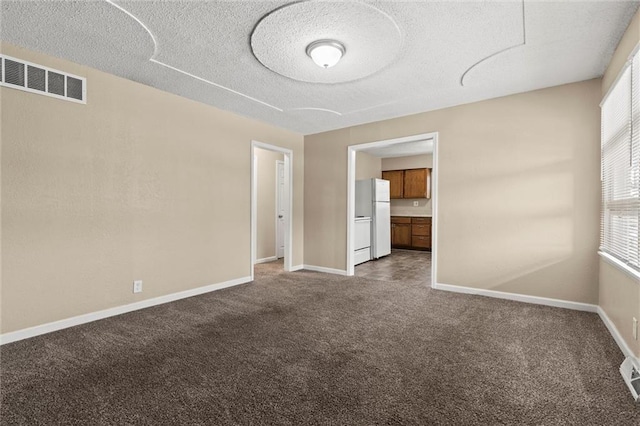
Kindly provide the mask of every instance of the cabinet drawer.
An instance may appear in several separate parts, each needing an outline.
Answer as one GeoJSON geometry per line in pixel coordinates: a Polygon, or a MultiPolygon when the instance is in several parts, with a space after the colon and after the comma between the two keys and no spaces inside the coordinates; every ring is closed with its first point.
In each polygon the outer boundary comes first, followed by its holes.
{"type": "Polygon", "coordinates": [[[431,224],[431,218],[427,217],[411,217],[413,225],[414,224],[431,224]]]}
{"type": "Polygon", "coordinates": [[[394,216],[392,217],[391,218],[391,223],[402,224],[410,224],[411,222],[411,218],[409,217],[404,217],[394,216]]]}
{"type": "Polygon", "coordinates": [[[430,236],[431,232],[431,225],[429,224],[417,224],[413,223],[412,226],[412,235],[417,236],[430,236]]]}
{"type": "Polygon", "coordinates": [[[431,248],[431,237],[429,236],[414,236],[416,235],[412,236],[412,246],[418,248],[431,248]]]}

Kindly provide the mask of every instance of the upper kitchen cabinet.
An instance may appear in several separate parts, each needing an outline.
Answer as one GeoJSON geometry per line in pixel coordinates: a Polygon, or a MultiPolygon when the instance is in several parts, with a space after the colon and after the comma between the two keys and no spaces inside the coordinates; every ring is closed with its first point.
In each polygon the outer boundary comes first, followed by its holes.
{"type": "Polygon", "coordinates": [[[390,199],[400,199],[431,198],[431,169],[427,168],[420,168],[418,169],[397,170],[385,171],[382,172],[382,178],[390,181],[390,199]]]}
{"type": "Polygon", "coordinates": [[[424,168],[404,170],[404,183],[403,198],[431,198],[431,169],[424,168]]]}
{"type": "Polygon", "coordinates": [[[388,180],[390,183],[390,199],[402,199],[404,192],[404,170],[394,170],[392,171],[382,171],[382,179],[388,180]]]}

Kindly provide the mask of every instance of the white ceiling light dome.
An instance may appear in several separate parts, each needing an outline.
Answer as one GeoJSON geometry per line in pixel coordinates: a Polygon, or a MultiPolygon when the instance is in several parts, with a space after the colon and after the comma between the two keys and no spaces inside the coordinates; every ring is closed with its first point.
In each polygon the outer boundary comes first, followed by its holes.
{"type": "Polygon", "coordinates": [[[379,71],[392,63],[399,54],[403,41],[403,37],[399,27],[388,14],[365,2],[346,2],[300,1],[274,10],[266,14],[255,26],[251,35],[250,45],[256,59],[267,68],[276,73],[295,80],[313,83],[334,84],[362,79],[379,71]]]}
{"type": "Polygon", "coordinates": [[[318,40],[308,45],[306,51],[307,55],[312,58],[317,65],[326,69],[335,66],[345,54],[346,50],[343,44],[334,40],[318,40]]]}

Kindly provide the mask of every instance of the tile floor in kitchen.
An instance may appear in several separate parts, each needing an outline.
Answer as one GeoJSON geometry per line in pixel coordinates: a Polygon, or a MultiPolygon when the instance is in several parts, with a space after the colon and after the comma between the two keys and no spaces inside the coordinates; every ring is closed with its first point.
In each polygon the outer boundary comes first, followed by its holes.
{"type": "Polygon", "coordinates": [[[391,254],[377,260],[372,260],[355,266],[355,276],[369,278],[378,280],[401,281],[424,281],[426,285],[431,285],[431,252],[411,250],[393,249],[391,254]]]}

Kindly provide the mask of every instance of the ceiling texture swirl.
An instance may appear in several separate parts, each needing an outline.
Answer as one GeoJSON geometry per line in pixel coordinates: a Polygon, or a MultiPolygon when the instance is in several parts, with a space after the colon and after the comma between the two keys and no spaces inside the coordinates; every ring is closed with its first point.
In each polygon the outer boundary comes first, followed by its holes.
{"type": "Polygon", "coordinates": [[[93,1],[0,1],[0,40],[79,63],[210,105],[305,134],[309,134],[594,78],[601,76],[619,40],[638,7],[639,1],[453,1],[196,1],[190,0],[156,1],[97,0],[93,1]],[[305,54],[307,45],[321,39],[339,40],[347,50],[339,64],[327,69],[320,68],[305,54]]]}

